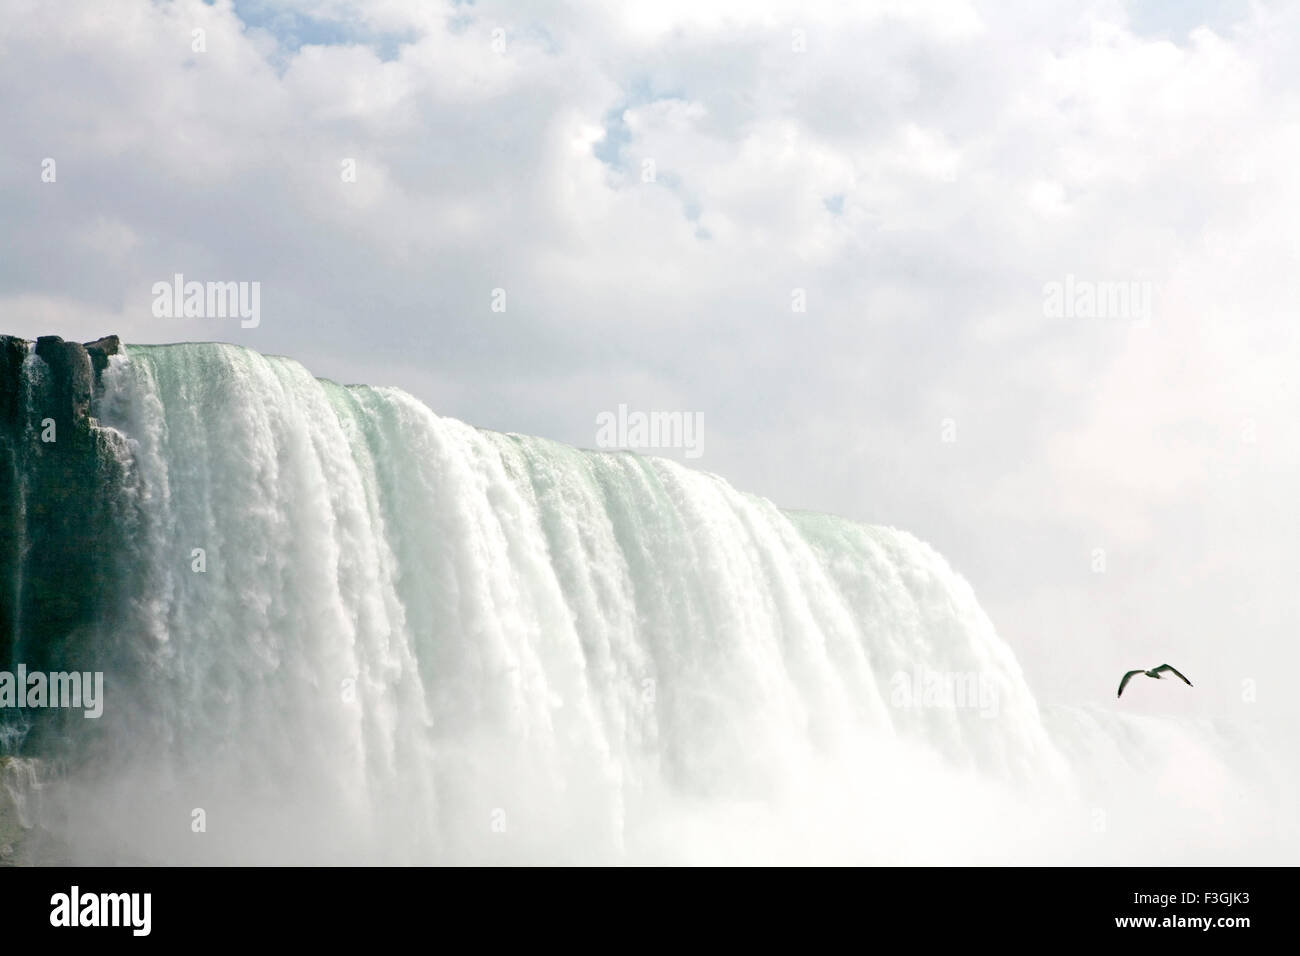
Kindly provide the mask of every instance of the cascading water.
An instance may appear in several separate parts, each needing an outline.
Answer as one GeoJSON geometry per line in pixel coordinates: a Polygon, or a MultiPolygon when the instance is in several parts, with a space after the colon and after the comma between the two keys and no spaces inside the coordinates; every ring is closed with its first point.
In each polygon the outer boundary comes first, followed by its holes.
{"type": "Polygon", "coordinates": [[[1078,817],[1080,853],[1088,842],[1075,761],[1048,728],[1014,658],[963,581],[935,552],[906,533],[813,514],[783,512],[711,475],[635,454],[585,452],[540,439],[482,431],[435,414],[403,391],[320,382],[296,363],[223,344],[136,347],[109,362],[93,407],[114,467],[115,591],[97,595],[103,614],[83,655],[106,672],[105,716],[72,724],[79,756],[51,818],[62,857],[94,861],[659,862],[788,858],[878,862],[998,859],[1065,815],[1078,817]],[[934,674],[978,682],[979,706],[929,706],[916,691],[934,674]],[[971,825],[989,827],[989,840],[952,844],[971,825]]]}

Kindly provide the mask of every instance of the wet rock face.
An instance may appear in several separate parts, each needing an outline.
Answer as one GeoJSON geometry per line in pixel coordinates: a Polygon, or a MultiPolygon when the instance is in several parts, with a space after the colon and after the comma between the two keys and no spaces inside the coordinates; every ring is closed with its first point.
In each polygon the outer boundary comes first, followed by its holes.
{"type": "Polygon", "coordinates": [[[18,596],[16,582],[23,532],[18,498],[19,450],[25,425],[24,391],[22,376],[22,366],[28,351],[28,341],[6,334],[0,337],[0,670],[9,665],[16,628],[18,596]]]}
{"type": "MultiPolygon", "coordinates": [[[[123,352],[120,337],[113,334],[85,344],[66,341],[58,336],[43,336],[37,339],[35,351],[49,369],[54,400],[44,411],[55,419],[59,427],[82,429],[88,426],[94,389],[99,383],[101,374],[108,366],[109,357],[123,352]]],[[[9,435],[21,427],[23,392],[22,367],[29,351],[29,341],[15,336],[0,335],[0,432],[9,435]]]]}
{"type": "Polygon", "coordinates": [[[103,337],[93,342],[85,343],[85,348],[90,358],[93,368],[96,382],[98,382],[100,375],[108,367],[108,358],[121,352],[121,344],[119,336],[115,334],[103,337]]]}
{"type": "Polygon", "coordinates": [[[0,339],[0,435],[10,434],[17,425],[21,414],[21,368],[28,351],[28,341],[13,336],[3,335],[0,339]]]}
{"type": "Polygon", "coordinates": [[[112,441],[116,433],[99,428],[92,414],[98,374],[122,347],[115,335],[84,345],[54,336],[39,337],[34,348],[37,361],[29,361],[30,342],[13,336],[0,336],[0,671],[22,662],[32,669],[63,670],[86,662],[93,654],[95,628],[103,621],[116,585],[115,555],[119,528],[114,514],[123,465],[112,441]]]}
{"type": "Polygon", "coordinates": [[[44,862],[37,854],[43,841],[44,833],[38,822],[37,806],[47,773],[40,761],[0,755],[0,867],[34,865],[44,862]]]}
{"type": "Polygon", "coordinates": [[[67,342],[56,336],[43,336],[37,339],[36,353],[50,369],[52,384],[51,404],[46,410],[51,413],[58,425],[80,433],[88,428],[94,381],[94,373],[89,354],[85,346],[74,342],[67,342]]]}

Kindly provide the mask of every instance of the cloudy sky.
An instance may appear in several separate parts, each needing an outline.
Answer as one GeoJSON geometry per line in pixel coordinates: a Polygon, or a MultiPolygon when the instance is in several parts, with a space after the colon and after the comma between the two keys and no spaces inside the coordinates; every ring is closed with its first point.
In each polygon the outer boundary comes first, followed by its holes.
{"type": "Polygon", "coordinates": [[[1120,672],[1169,660],[1204,687],[1200,696],[1151,706],[1205,715],[1246,713],[1241,681],[1255,679],[1261,708],[1291,696],[1277,659],[1296,660],[1297,299],[1300,10],[1278,2],[737,2],[574,3],[125,0],[0,0],[0,331],[90,339],[112,331],[135,343],[220,339],[299,359],[321,377],[405,387],[440,412],[478,425],[594,446],[597,414],[618,408],[698,411],[705,422],[700,467],[780,503],[908,529],[935,546],[971,581],[1044,702],[1110,701],[1120,672]],[[178,272],[190,279],[261,282],[261,323],[153,317],[151,286],[178,272]],[[1115,282],[1150,293],[1150,309],[1127,317],[1053,314],[1047,290],[1115,282]],[[493,289],[505,289],[506,311],[492,311],[493,289]]]}

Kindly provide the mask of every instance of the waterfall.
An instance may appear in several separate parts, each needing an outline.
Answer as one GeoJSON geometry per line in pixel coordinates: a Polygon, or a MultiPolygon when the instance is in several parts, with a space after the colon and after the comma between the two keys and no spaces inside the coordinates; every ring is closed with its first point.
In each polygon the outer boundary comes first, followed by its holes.
{"type": "Polygon", "coordinates": [[[66,857],[132,862],[657,862],[797,859],[869,862],[979,861],[1031,855],[1044,831],[1086,854],[1094,841],[1089,789],[1080,785],[1079,735],[1115,736],[1095,720],[1043,716],[1018,663],[965,582],[934,550],[906,532],[779,508],[708,473],[633,453],[584,451],[539,438],[485,431],[438,415],[403,391],[318,381],[296,362],[222,344],[132,347],[104,367],[92,405],[117,536],[95,599],[98,617],[61,655],[106,673],[105,714],[97,721],[65,720],[58,737],[79,754],[62,800],[66,857]]]}

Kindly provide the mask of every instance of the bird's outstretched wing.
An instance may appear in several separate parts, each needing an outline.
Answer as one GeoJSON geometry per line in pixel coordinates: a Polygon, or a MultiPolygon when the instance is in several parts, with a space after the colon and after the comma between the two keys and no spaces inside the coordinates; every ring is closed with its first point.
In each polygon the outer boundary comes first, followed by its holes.
{"type": "Polygon", "coordinates": [[[1127,672],[1122,679],[1117,693],[1117,697],[1121,696],[1126,685],[1133,676],[1139,674],[1144,673],[1143,669],[1138,669],[1127,672]]]}
{"type": "Polygon", "coordinates": [[[1190,686],[1193,686],[1191,682],[1183,675],[1169,664],[1163,664],[1154,669],[1153,673],[1159,673],[1165,671],[1171,672],[1190,686]]]}

